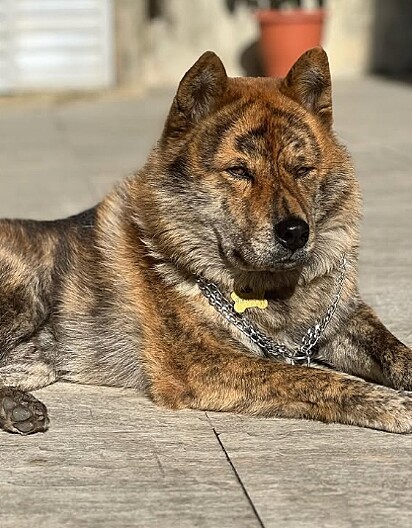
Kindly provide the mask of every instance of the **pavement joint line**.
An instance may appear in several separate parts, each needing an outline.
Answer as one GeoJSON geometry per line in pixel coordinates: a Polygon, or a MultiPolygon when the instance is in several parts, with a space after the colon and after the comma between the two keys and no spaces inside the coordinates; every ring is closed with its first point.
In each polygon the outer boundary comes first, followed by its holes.
{"type": "Polygon", "coordinates": [[[255,516],[258,523],[261,528],[265,528],[265,526],[243,482],[227,451],[226,450],[224,445],[220,438],[220,433],[217,432],[210,419],[206,411],[205,413],[206,417],[211,427],[216,439],[226,458],[236,479],[240,486],[255,516]]]}

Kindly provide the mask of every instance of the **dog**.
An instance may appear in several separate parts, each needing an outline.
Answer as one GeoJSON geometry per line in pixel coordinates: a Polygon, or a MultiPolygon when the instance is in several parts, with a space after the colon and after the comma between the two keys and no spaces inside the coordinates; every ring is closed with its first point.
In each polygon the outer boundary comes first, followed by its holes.
{"type": "Polygon", "coordinates": [[[142,170],[119,184],[99,205],[74,217],[55,221],[2,220],[0,224],[0,427],[6,431],[24,435],[47,430],[49,421],[46,407],[28,392],[59,381],[133,388],[143,392],[157,404],[176,410],[185,408],[242,413],[255,416],[309,419],[368,427],[396,433],[411,433],[412,427],[412,351],[395,338],[361,299],[358,290],[358,257],[361,196],[349,154],[332,131],[331,82],[327,54],[317,47],[300,56],[285,78],[229,78],[220,59],[212,52],[205,52],[181,80],[161,137],[142,170]]]}

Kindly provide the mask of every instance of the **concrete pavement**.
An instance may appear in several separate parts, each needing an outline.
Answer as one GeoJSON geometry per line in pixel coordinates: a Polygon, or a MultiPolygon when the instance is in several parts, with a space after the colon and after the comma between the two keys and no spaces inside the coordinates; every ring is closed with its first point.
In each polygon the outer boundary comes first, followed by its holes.
{"type": "MultiPolygon", "coordinates": [[[[24,438],[0,433],[0,527],[5,528],[114,527],[182,527],[365,528],[410,527],[412,520],[412,438],[350,427],[290,420],[266,420],[223,414],[186,411],[176,413],[159,409],[133,391],[58,384],[37,392],[48,407],[53,424],[47,434],[24,438]]],[[[56,218],[75,213],[97,202],[114,182],[141,165],[158,134],[173,93],[160,93],[139,99],[89,100],[56,104],[0,105],[0,217],[56,218]]],[[[357,81],[338,81],[334,84],[336,129],[352,151],[364,192],[365,210],[361,256],[361,291],[396,335],[412,347],[412,141],[411,137],[412,89],[408,86],[370,78],[357,81]]]]}

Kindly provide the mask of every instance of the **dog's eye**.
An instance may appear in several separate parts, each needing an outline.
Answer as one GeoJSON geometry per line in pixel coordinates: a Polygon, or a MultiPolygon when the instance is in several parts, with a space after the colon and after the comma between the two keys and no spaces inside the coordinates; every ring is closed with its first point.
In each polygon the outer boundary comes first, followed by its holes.
{"type": "Polygon", "coordinates": [[[302,167],[298,167],[293,170],[294,175],[298,178],[301,178],[306,176],[310,174],[316,168],[312,167],[300,166],[302,167]]]}
{"type": "Polygon", "coordinates": [[[231,176],[235,178],[240,179],[251,181],[253,180],[253,177],[247,169],[241,166],[235,166],[227,169],[226,170],[227,173],[231,176]]]}

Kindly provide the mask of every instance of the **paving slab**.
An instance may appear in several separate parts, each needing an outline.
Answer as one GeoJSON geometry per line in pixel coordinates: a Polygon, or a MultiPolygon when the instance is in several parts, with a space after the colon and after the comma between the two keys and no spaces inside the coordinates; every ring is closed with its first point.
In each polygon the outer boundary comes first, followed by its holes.
{"type": "Polygon", "coordinates": [[[149,401],[131,390],[77,386],[60,384],[36,392],[47,403],[53,418],[53,426],[48,433],[19,439],[11,435],[3,434],[1,438],[0,496],[1,500],[0,524],[1,528],[13,528],[31,525],[43,528],[94,526],[98,527],[171,526],[181,527],[208,526],[258,527],[253,511],[245,496],[239,490],[239,486],[204,413],[186,411],[178,413],[157,408],[149,401]]]}
{"type": "Polygon", "coordinates": [[[264,526],[280,528],[300,527],[309,528],[362,528],[366,527],[387,528],[390,519],[389,526],[410,526],[411,512],[410,508],[411,494],[408,484],[412,453],[411,440],[408,436],[399,437],[381,432],[348,427],[336,424],[309,423],[302,421],[268,420],[213,413],[208,414],[257,511],[264,526]]]}
{"type": "MultiPolygon", "coordinates": [[[[37,392],[49,408],[53,424],[47,434],[23,438],[0,433],[0,528],[17,528],[31,524],[41,528],[80,527],[234,527],[312,528],[387,527],[410,528],[412,515],[411,471],[412,438],[350,427],[291,420],[266,420],[214,413],[165,411],[130,390],[58,384],[37,392]]],[[[173,94],[169,91],[138,99],[72,101],[64,103],[0,107],[0,216],[50,219],[75,213],[99,201],[116,181],[141,166],[158,136],[173,94]]],[[[335,121],[338,134],[350,146],[364,193],[365,211],[362,233],[360,277],[361,291],[392,331],[412,347],[412,240],[410,228],[412,217],[411,123],[412,91],[407,85],[370,78],[335,82],[335,121]]]]}

